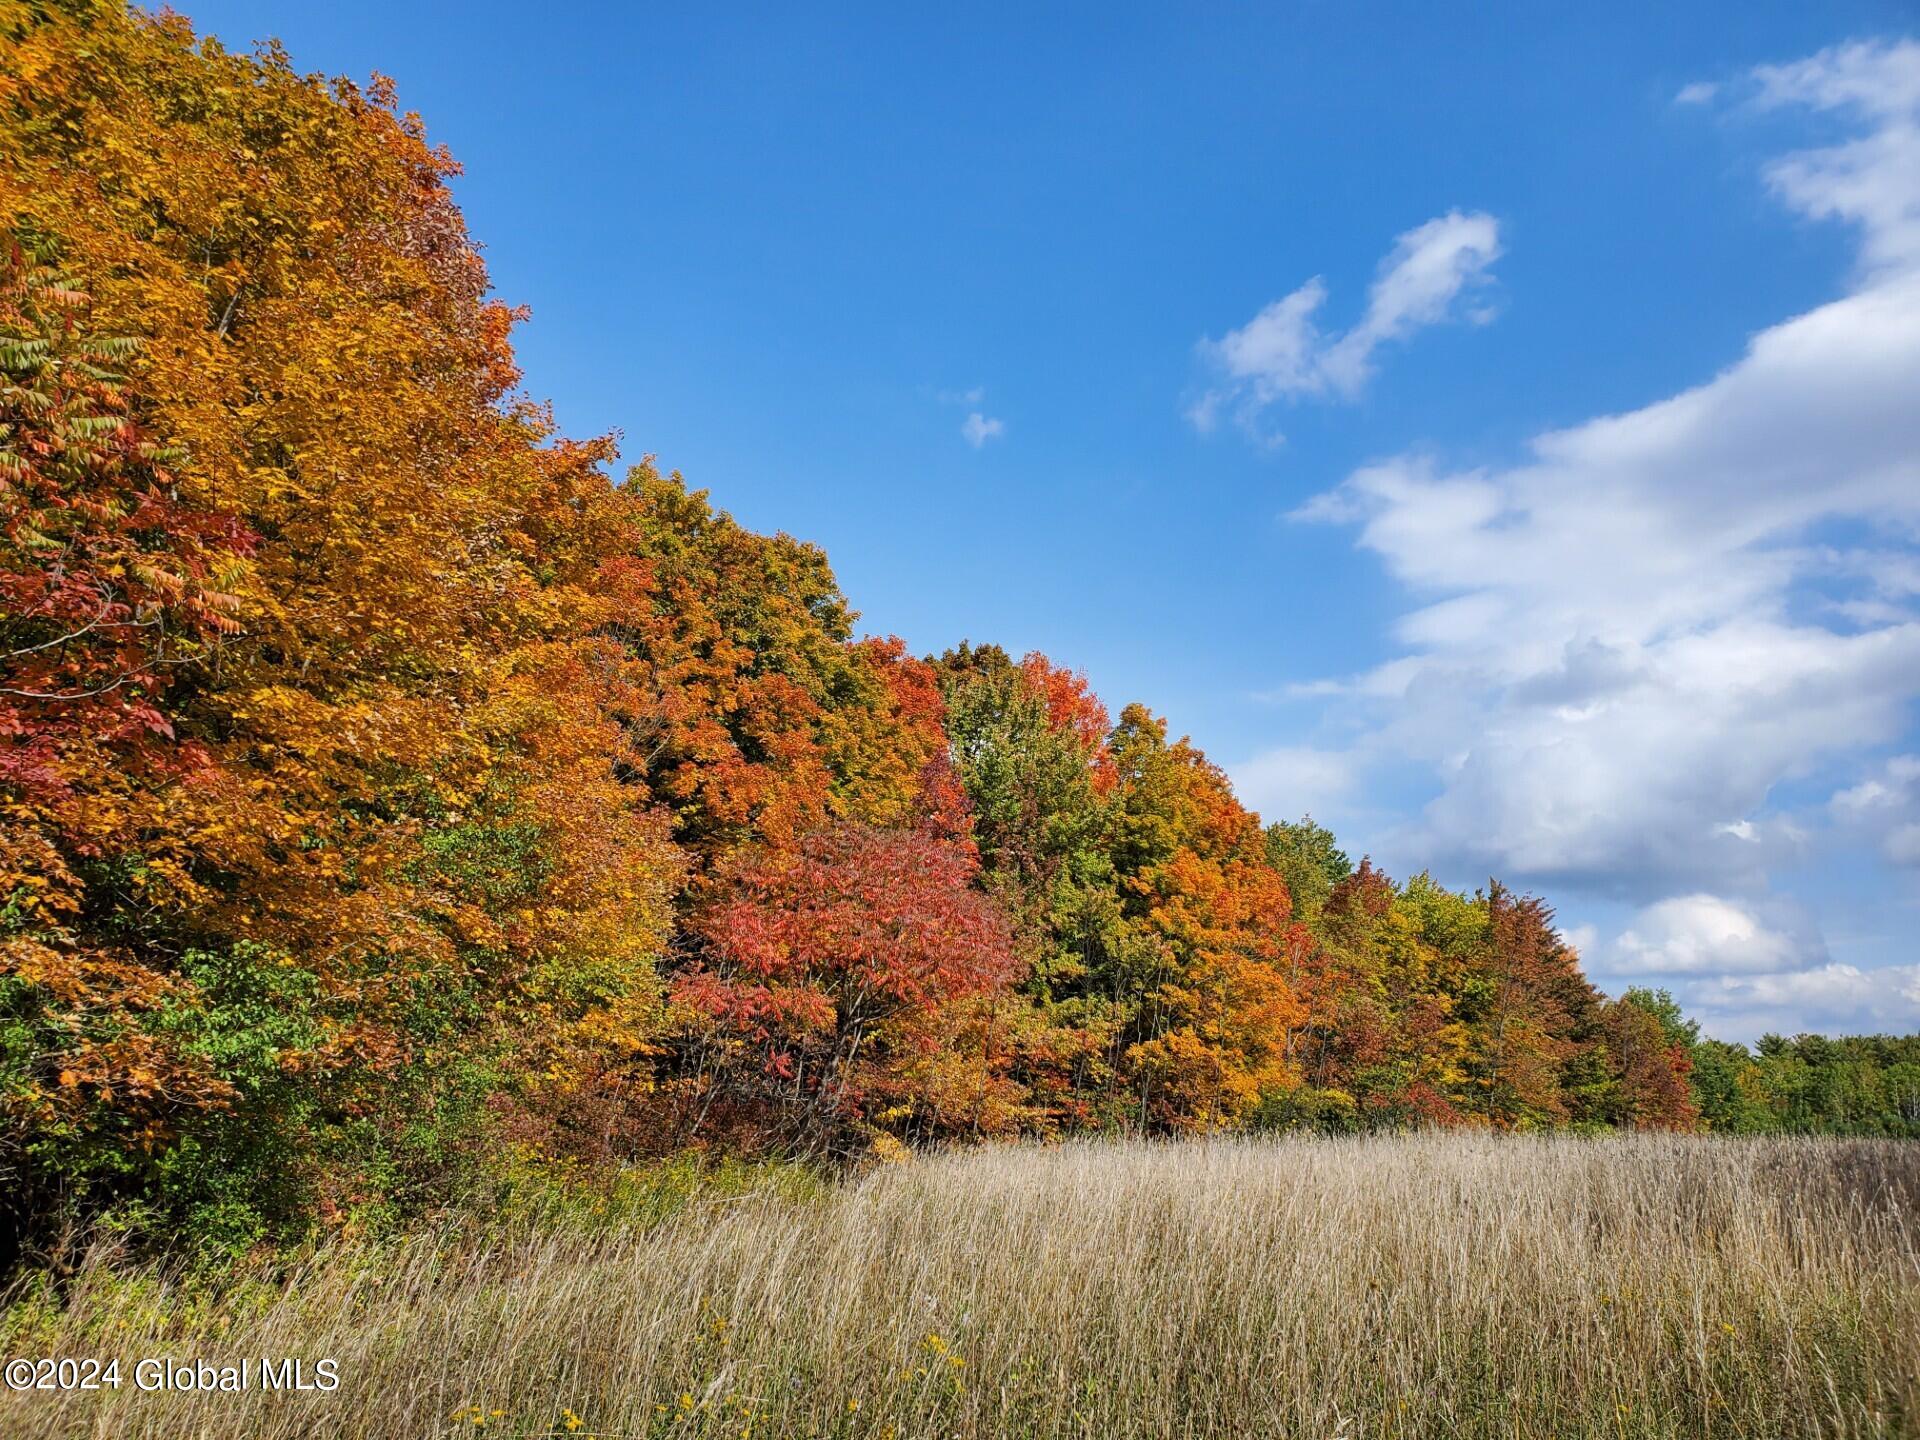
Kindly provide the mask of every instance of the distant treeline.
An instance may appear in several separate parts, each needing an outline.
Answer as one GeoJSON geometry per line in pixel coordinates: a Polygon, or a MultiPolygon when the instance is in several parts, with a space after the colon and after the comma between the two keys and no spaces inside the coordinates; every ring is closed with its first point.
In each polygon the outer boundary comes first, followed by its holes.
{"type": "Polygon", "coordinates": [[[1920,1138],[1920,1036],[1871,1036],[1834,1039],[1808,1035],[1790,1039],[1768,1034],[1753,1048],[1690,1037],[1691,1083],[1705,1126],[1726,1133],[1795,1133],[1920,1138]]]}
{"type": "Polygon", "coordinates": [[[1081,676],[1043,656],[969,645],[917,659],[896,639],[865,639],[819,548],[749,531],[649,462],[614,480],[610,440],[567,441],[520,391],[510,328],[445,182],[455,168],[389,91],[300,75],[278,49],[233,56],[174,16],[93,0],[0,0],[0,1013],[0,1206],[7,1245],[47,1246],[92,1224],[242,1246],[313,1226],[381,1226],[481,1186],[595,1182],[627,1161],[685,1150],[842,1156],[993,1135],[1416,1126],[1911,1130],[1913,1041],[1768,1044],[1757,1058],[1701,1041],[1663,996],[1597,994],[1538,897],[1390,879],[1309,821],[1263,826],[1199,750],[1138,704],[1112,718],[1081,676]]]}

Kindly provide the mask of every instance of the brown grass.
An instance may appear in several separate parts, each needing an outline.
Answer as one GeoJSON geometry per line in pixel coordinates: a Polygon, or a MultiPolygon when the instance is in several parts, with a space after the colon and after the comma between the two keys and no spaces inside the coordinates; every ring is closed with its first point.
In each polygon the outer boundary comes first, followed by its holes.
{"type": "Polygon", "coordinates": [[[83,1394],[0,1397],[0,1433],[10,1437],[392,1437],[566,1433],[567,1411],[581,1418],[580,1436],[1739,1436],[1920,1434],[1920,1145],[1876,1142],[1478,1138],[1454,1134],[1372,1140],[1073,1145],[972,1151],[889,1168],[810,1200],[768,1194],[691,1207],[661,1224],[599,1232],[471,1227],[394,1246],[333,1247],[274,1289],[241,1285],[219,1294],[105,1266],[88,1272],[62,1304],[23,1298],[9,1310],[7,1353],[114,1356],[333,1357],[343,1381],[332,1395],[83,1394]]]}

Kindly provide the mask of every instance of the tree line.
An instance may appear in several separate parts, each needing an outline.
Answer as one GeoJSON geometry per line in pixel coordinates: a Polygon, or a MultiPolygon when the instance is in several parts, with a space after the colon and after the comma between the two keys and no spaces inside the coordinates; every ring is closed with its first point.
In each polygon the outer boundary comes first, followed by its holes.
{"type": "Polygon", "coordinates": [[[1538,897],[1389,878],[1311,821],[1262,825],[1200,751],[1140,704],[1112,715],[1070,667],[982,644],[917,658],[897,639],[865,637],[817,546],[750,531],[649,459],[616,479],[611,439],[570,440],[522,390],[509,335],[520,313],[497,301],[447,186],[457,167],[380,79],[367,86],[301,74],[277,46],[244,55],[111,0],[0,0],[0,1078],[0,1197],[7,1257],[98,1222],[238,1246],[311,1228],[383,1225],[528,1166],[585,1183],[623,1162],[687,1150],[846,1156],[976,1137],[1124,1130],[1621,1127],[1916,1132],[1917,1041],[1764,1041],[1757,1054],[1703,1039],[1662,994],[1599,995],[1538,897]]]}

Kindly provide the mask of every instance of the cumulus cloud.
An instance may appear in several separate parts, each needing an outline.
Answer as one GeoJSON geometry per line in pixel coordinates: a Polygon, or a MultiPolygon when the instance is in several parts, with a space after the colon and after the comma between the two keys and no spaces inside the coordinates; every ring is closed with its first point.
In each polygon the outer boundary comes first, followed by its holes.
{"type": "Polygon", "coordinates": [[[1920,755],[1902,755],[1891,758],[1877,773],[1835,794],[1829,804],[1833,816],[1845,827],[1866,833],[1876,841],[1888,863],[1903,867],[1920,867],[1920,755]]]}
{"type": "Polygon", "coordinates": [[[1669,989],[1715,1038],[1750,1042],[1764,1033],[1903,1031],[1920,1026],[1920,965],[1869,968],[1833,961],[1804,913],[1778,901],[1755,903],[1701,893],[1668,898],[1644,908],[1612,943],[1602,943],[1593,926],[1578,927],[1579,949],[1598,984],[1615,993],[1629,984],[1669,989]]]}
{"type": "MultiPolygon", "coordinates": [[[[1402,234],[1379,265],[1363,318],[1345,333],[1323,333],[1314,319],[1329,294],[1323,278],[1315,277],[1280,299],[1271,302],[1242,327],[1201,343],[1201,354],[1219,378],[1186,412],[1190,421],[1204,433],[1213,429],[1223,413],[1232,413],[1245,428],[1259,433],[1262,412],[1279,400],[1306,397],[1354,398],[1362,391],[1375,370],[1375,354],[1381,346],[1455,317],[1461,297],[1489,283],[1491,266],[1501,253],[1498,222],[1490,214],[1453,211],[1402,234]]],[[[1486,308],[1468,308],[1466,318],[1481,322],[1492,315],[1486,308]]]]}
{"type": "Polygon", "coordinates": [[[961,426],[961,434],[973,448],[978,449],[985,445],[988,440],[1000,437],[1006,432],[1004,422],[1000,419],[987,417],[977,410],[968,414],[961,426]]]}
{"type": "Polygon", "coordinates": [[[1769,924],[1752,907],[1704,892],[1664,899],[1644,909],[1606,952],[1588,956],[1597,971],[1607,975],[1664,977],[1748,974],[1775,975],[1827,959],[1818,937],[1769,924]]]}
{"type": "Polygon", "coordinates": [[[1829,963],[1815,968],[1773,975],[1719,977],[1677,989],[1676,996],[1701,1020],[1704,1031],[1720,1039],[1750,1041],[1768,1030],[1783,1033],[1910,1033],[1920,1028],[1920,965],[1899,965],[1868,969],[1842,963],[1829,963]]]}
{"type": "Polygon", "coordinates": [[[1356,779],[1354,758],[1345,752],[1304,746],[1270,748],[1233,769],[1232,777],[1237,795],[1269,819],[1294,819],[1307,812],[1324,820],[1335,816],[1350,792],[1356,779]]]}
{"type": "Polygon", "coordinates": [[[1455,470],[1428,454],[1401,455],[1360,470],[1295,513],[1300,520],[1348,525],[1416,600],[1394,626],[1401,654],[1336,688],[1366,724],[1359,750],[1425,762],[1436,793],[1398,839],[1410,853],[1636,900],[1649,907],[1608,955],[1630,973],[1716,976],[1709,999],[1725,1016],[1794,1004],[1827,1016],[1912,983],[1830,964],[1806,936],[1782,936],[1718,895],[1757,895],[1804,850],[1807,820],[1777,799],[1788,783],[1849,766],[1858,782],[1832,801],[1830,815],[1870,828],[1889,860],[1920,859],[1913,775],[1897,765],[1866,776],[1866,756],[1903,740],[1920,686],[1920,136],[1920,44],[1845,46],[1746,77],[1751,107],[1820,112],[1850,128],[1841,142],[1780,157],[1766,172],[1772,193],[1799,214],[1852,226],[1861,261],[1845,294],[1761,331],[1722,373],[1669,398],[1535,437],[1515,465],[1455,470]],[[1832,532],[1863,538],[1844,551],[1813,542],[1832,532]]]}
{"type": "Polygon", "coordinates": [[[942,406],[966,407],[969,411],[959,428],[961,435],[968,445],[977,450],[982,448],[991,440],[1003,437],[1006,429],[1004,421],[986,414],[982,408],[987,392],[984,386],[975,385],[958,389],[944,388],[931,391],[934,401],[942,406]]]}
{"type": "MultiPolygon", "coordinates": [[[[1401,616],[1395,631],[1408,652],[1354,688],[1386,696],[1392,739],[1431,760],[1443,785],[1423,823],[1441,849],[1515,872],[1581,880],[1728,880],[1793,847],[1794,835],[1762,810],[1770,790],[1818,757],[1897,739],[1920,683],[1920,622],[1892,585],[1874,584],[1880,618],[1870,625],[1818,623],[1793,603],[1806,583],[1845,584],[1828,557],[1799,543],[1812,525],[1837,518],[1870,526],[1906,565],[1920,509],[1920,265],[1871,273],[1851,294],[1759,333],[1736,363],[1705,384],[1643,408],[1537,436],[1524,463],[1503,470],[1446,471],[1426,456],[1405,456],[1359,471],[1300,511],[1301,518],[1358,524],[1359,541],[1426,602],[1401,616]]],[[[1903,68],[1920,47],[1834,52],[1771,82],[1767,93],[1850,96],[1861,85],[1813,77],[1850,66],[1903,68]]],[[[1845,201],[1875,254],[1892,253],[1878,216],[1897,229],[1910,201],[1920,205],[1920,139],[1909,133],[1909,166],[1877,175],[1909,196],[1845,201]]],[[[1814,176],[1832,168],[1817,152],[1791,161],[1797,204],[1823,214],[1844,202],[1816,198],[1814,176]]]]}
{"type": "Polygon", "coordinates": [[[1888,46],[1859,43],[1833,48],[1794,64],[1762,67],[1754,73],[1759,89],[1755,104],[1770,109],[1798,106],[1859,117],[1871,122],[1869,129],[1845,143],[1786,156],[1771,168],[1768,179],[1788,203],[1812,216],[1853,222],[1859,226],[1864,240],[1863,259],[1871,266],[1909,270],[1920,264],[1920,180],[1916,180],[1915,160],[1920,151],[1920,43],[1910,41],[1888,46]]]}

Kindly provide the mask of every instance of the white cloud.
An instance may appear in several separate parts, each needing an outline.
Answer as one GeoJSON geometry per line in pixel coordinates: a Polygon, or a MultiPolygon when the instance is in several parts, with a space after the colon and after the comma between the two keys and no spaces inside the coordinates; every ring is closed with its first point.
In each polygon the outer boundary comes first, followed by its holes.
{"type": "Polygon", "coordinates": [[[1783,926],[1773,926],[1747,905],[1703,892],[1666,899],[1645,908],[1606,951],[1590,950],[1588,963],[1600,974],[1611,976],[1682,976],[1750,974],[1776,975],[1827,958],[1818,938],[1783,926]]]}
{"type": "Polygon", "coordinates": [[[1310,812],[1323,823],[1338,812],[1339,805],[1351,792],[1356,777],[1353,757],[1344,752],[1303,746],[1272,748],[1233,768],[1232,774],[1235,790],[1244,802],[1270,820],[1292,820],[1310,812]]]}
{"type": "Polygon", "coordinates": [[[1764,1033],[1910,1033],[1920,1028],[1920,964],[1866,969],[1838,962],[1817,967],[1774,975],[1720,977],[1678,987],[1676,994],[1686,1008],[1701,1019],[1704,1031],[1718,1038],[1749,1041],[1764,1033]]]}
{"type": "Polygon", "coordinates": [[[1780,783],[1901,738],[1920,690],[1920,617],[1913,606],[1920,494],[1920,250],[1905,234],[1920,205],[1920,126],[1902,110],[1920,45],[1838,50],[1761,76],[1762,103],[1835,105],[1867,129],[1860,140],[1791,157],[1772,169],[1776,192],[1807,214],[1851,219],[1869,261],[1847,295],[1760,332],[1737,361],[1710,381],[1646,407],[1537,436],[1519,465],[1451,472],[1425,455],[1402,456],[1363,469],[1296,512],[1298,519],[1348,523],[1421,602],[1396,622],[1402,655],[1346,685],[1352,703],[1371,708],[1367,747],[1425,760],[1440,790],[1405,836],[1405,848],[1443,859],[1651,899],[1680,887],[1755,888],[1802,849],[1801,826],[1767,806],[1780,783]],[[1843,555],[1805,543],[1811,528],[1832,521],[1873,536],[1843,555]],[[1842,158],[1859,145],[1875,160],[1865,168],[1842,158]],[[1842,606],[1803,604],[1813,592],[1842,606]]]}
{"type": "Polygon", "coordinates": [[[1247,382],[1262,402],[1282,395],[1318,391],[1327,383],[1320,366],[1321,354],[1326,347],[1311,318],[1326,297],[1325,283],[1317,276],[1288,295],[1265,306],[1248,324],[1216,341],[1205,342],[1209,353],[1230,379],[1247,382]]]}
{"type": "Polygon", "coordinates": [[[1863,259],[1870,266],[1908,269],[1920,263],[1920,181],[1916,181],[1916,155],[1920,153],[1920,43],[1909,41],[1894,45],[1852,44],[1827,50],[1795,64],[1759,68],[1754,75],[1759,84],[1758,106],[1770,109],[1799,106],[1860,117],[1872,122],[1868,131],[1845,143],[1786,156],[1769,171],[1769,181],[1788,203],[1812,216],[1858,223],[1864,236],[1863,259]]]}
{"type": "Polygon", "coordinates": [[[961,426],[961,434],[973,448],[979,449],[990,439],[1001,437],[1006,430],[1002,419],[985,417],[979,410],[969,414],[961,426]]]}
{"type": "MultiPolygon", "coordinates": [[[[1394,249],[1381,263],[1363,322],[1330,346],[1322,360],[1322,370],[1335,389],[1347,394],[1356,394],[1370,377],[1372,352],[1381,344],[1450,318],[1456,298],[1489,280],[1488,270],[1501,253],[1496,219],[1484,213],[1463,214],[1455,210],[1399,236],[1394,249]]],[[[1479,322],[1492,317],[1483,309],[1468,312],[1467,318],[1479,322]]]]}
{"type": "Polygon", "coordinates": [[[1686,106],[1707,104],[1715,99],[1719,92],[1720,86],[1711,82],[1692,82],[1682,87],[1674,97],[1674,104],[1686,106]]]}
{"type": "Polygon", "coordinates": [[[1757,904],[1702,893],[1670,898],[1644,908],[1609,946],[1599,944],[1592,926],[1582,927],[1587,967],[1602,988],[1615,993],[1629,985],[1651,985],[1670,990],[1709,1035],[1749,1043],[1762,1034],[1904,1032],[1920,1028],[1920,964],[1867,967],[1831,960],[1808,917],[1780,901],[1757,904]]]}
{"type": "Polygon", "coordinates": [[[1867,968],[1831,960],[1807,917],[1784,903],[1757,904],[1699,893],[1665,899],[1643,909],[1610,945],[1599,944],[1593,926],[1580,927],[1580,950],[1597,982],[1612,993],[1634,984],[1665,987],[1717,1038],[1750,1042],[1763,1033],[1906,1031],[1920,1026],[1920,965],[1867,968]]]}
{"type": "Polygon", "coordinates": [[[1920,755],[1898,755],[1889,760],[1878,773],[1832,796],[1829,807],[1836,820],[1845,827],[1868,835],[1878,844],[1886,861],[1898,867],[1920,867],[1920,755]]]}
{"type": "MultiPolygon", "coordinates": [[[[1187,409],[1188,418],[1203,434],[1212,431],[1222,410],[1231,410],[1244,429],[1259,435],[1263,410],[1279,400],[1306,397],[1354,398],[1373,375],[1378,347],[1454,317],[1458,298],[1490,281],[1489,268],[1501,253],[1498,223],[1490,214],[1453,211],[1402,234],[1378,268],[1364,317],[1352,329],[1340,334],[1323,334],[1314,318],[1328,295],[1326,283],[1318,276],[1263,308],[1247,324],[1199,347],[1220,380],[1187,409]]],[[[1466,317],[1477,322],[1490,318],[1490,311],[1477,308],[1466,317]]]]}
{"type": "Polygon", "coordinates": [[[1557,932],[1562,942],[1583,958],[1590,956],[1596,949],[1598,942],[1598,930],[1593,924],[1578,924],[1559,928],[1557,932]]]}
{"type": "Polygon", "coordinates": [[[1801,61],[1755,68],[1762,106],[1773,108],[1796,104],[1822,110],[1854,110],[1876,119],[1910,122],[1920,110],[1920,41],[1885,43],[1859,41],[1831,47],[1801,61]]]}
{"type": "Polygon", "coordinates": [[[1200,434],[1210,434],[1217,426],[1223,398],[1216,392],[1208,391],[1186,408],[1185,416],[1200,434]]]}
{"type": "Polygon", "coordinates": [[[1006,429],[1004,421],[988,415],[981,409],[987,393],[985,386],[975,385],[961,389],[940,389],[932,392],[934,400],[940,405],[968,407],[969,411],[959,428],[966,443],[976,450],[983,448],[989,440],[1003,437],[1006,429]]]}

